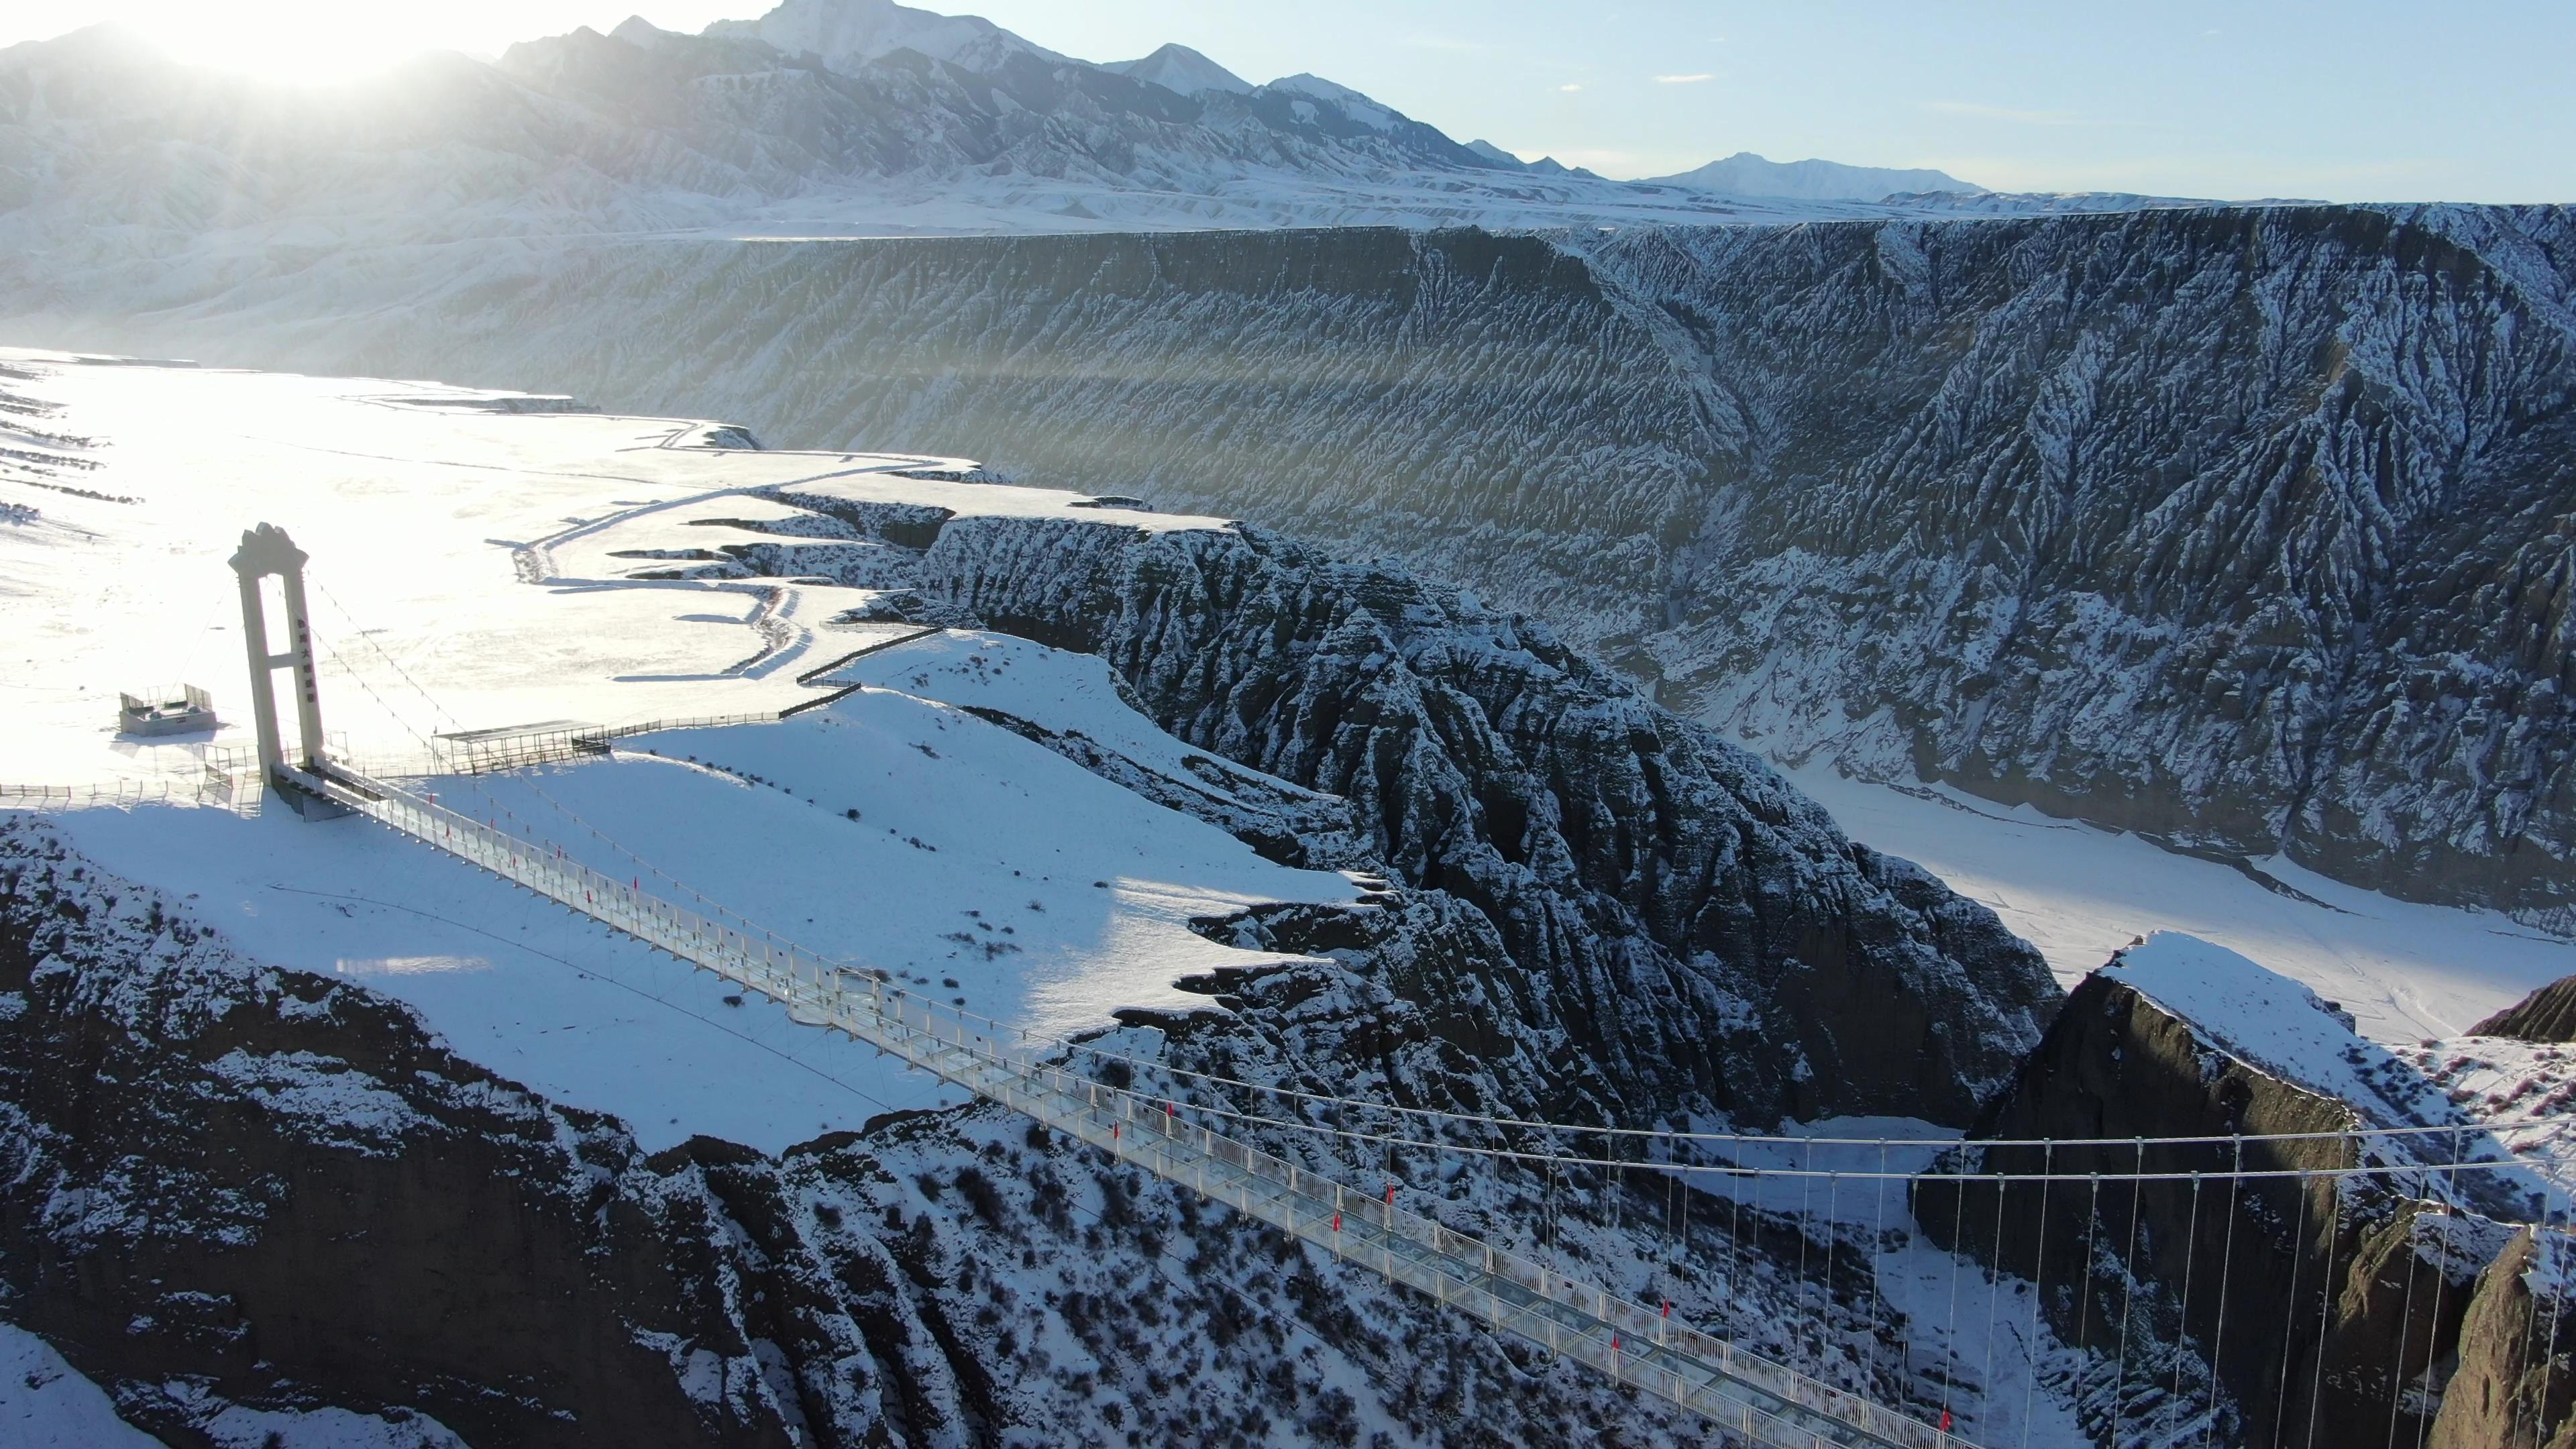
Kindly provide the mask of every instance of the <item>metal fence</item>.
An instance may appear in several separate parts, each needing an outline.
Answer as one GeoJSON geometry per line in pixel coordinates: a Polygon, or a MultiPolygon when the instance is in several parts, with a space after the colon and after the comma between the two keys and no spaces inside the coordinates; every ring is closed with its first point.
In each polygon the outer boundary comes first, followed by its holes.
{"type": "Polygon", "coordinates": [[[130,807],[151,804],[221,808],[247,816],[258,815],[261,792],[235,777],[209,768],[199,778],[133,777],[76,785],[53,785],[0,783],[0,806],[38,811],[130,807]]]}

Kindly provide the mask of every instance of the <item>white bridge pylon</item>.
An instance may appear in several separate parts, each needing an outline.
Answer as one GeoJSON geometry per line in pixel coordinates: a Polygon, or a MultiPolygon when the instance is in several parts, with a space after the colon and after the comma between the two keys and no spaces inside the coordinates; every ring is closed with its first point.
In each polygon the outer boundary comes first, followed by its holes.
{"type": "Polygon", "coordinates": [[[1053,1058],[1054,1043],[1007,1040],[988,1023],[891,987],[878,976],[724,926],[385,782],[318,760],[278,766],[281,783],[313,793],[783,1004],[796,1021],[865,1041],[944,1080],[1270,1225],[1528,1343],[1694,1412],[1765,1449],[1974,1449],[1966,1440],[1673,1321],[1656,1308],[1627,1300],[1180,1118],[1170,1103],[1086,1078],[1053,1058]]]}

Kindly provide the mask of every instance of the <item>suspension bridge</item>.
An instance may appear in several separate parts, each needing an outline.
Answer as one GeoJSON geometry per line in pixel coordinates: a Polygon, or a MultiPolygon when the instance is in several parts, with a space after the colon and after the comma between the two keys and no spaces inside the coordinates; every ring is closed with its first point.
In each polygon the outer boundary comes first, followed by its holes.
{"type": "Polygon", "coordinates": [[[778,1002],[801,1024],[845,1033],[965,1089],[1291,1234],[1333,1255],[1476,1318],[1535,1347],[1706,1416],[1752,1443],[1779,1449],[1877,1445],[1895,1449],[1968,1449],[1968,1441],[1675,1322],[1663,1307],[1640,1304],[1441,1225],[1394,1202],[1285,1161],[1181,1116],[1178,1104],[1102,1083],[1068,1069],[1057,1044],[1030,1042],[1010,1028],[899,990],[875,975],[696,913],[394,785],[316,760],[277,769],[282,784],[367,818],[778,1002]]]}
{"type": "MultiPolygon", "coordinates": [[[[239,556],[255,684],[264,698],[271,670],[296,671],[304,749],[288,759],[271,703],[260,716],[263,778],[305,814],[356,814],[781,1004],[796,1023],[841,1034],[1269,1226],[1553,1357],[1702,1416],[1732,1438],[1773,1449],[1978,1449],[1949,1423],[1948,1391],[1960,1380],[1957,1253],[1951,1254],[1949,1357],[1938,1419],[1894,1408],[1674,1316],[1672,1303],[1633,1300],[1548,1261],[1460,1232],[1397,1200],[1254,1147],[1239,1134],[1246,1128],[1323,1134],[1374,1147],[1485,1156],[1621,1180],[1641,1165],[1678,1180],[1687,1199],[1693,1172],[1800,1184],[1799,1257],[1810,1243],[1808,1188],[1874,1183],[1883,1230],[1887,1189],[1927,1183],[1992,1190],[2000,1258],[2007,1185],[2039,1189],[2043,1235],[2050,1184],[2090,1190],[2081,1280],[2088,1314],[2095,1278],[2118,1269],[2120,1362],[2087,1439],[2116,1446],[2219,1444],[2221,1388],[2207,1377],[2188,1387],[2182,1351],[2130,1381],[2131,1300],[2140,1296],[2138,1193],[2188,1184],[2195,1231],[2206,1183],[2228,1184],[2228,1237],[2218,1273],[2224,1295],[2240,1192],[2285,1180],[2300,1191],[2300,1232],[2306,1231],[2308,1185],[2326,1181],[2326,1263],[2304,1290],[2317,1307],[2315,1343],[2295,1348],[2304,1263],[2293,1265],[2278,1375],[2286,1401],[2295,1352],[2314,1359],[2304,1439],[2285,1414],[2270,1420],[2270,1444],[2317,1449],[2317,1404],[2352,1377],[2347,1366],[2330,1387],[2323,1337],[2339,1291],[2332,1271],[2349,1181],[2375,1178],[2445,1220],[2466,1211],[2457,1175],[2519,1170],[2509,1155],[2479,1162],[2459,1152],[2460,1124],[2225,1137],[1977,1142],[1988,1170],[1888,1168],[1888,1150],[1939,1145],[1882,1138],[1783,1137],[1566,1126],[1360,1101],[1193,1073],[1027,1032],[897,988],[886,974],[794,944],[736,916],[720,920],[593,869],[541,840],[455,810],[408,784],[357,769],[323,749],[298,552],[265,528],[239,556]],[[1197,1084],[1271,1095],[1289,1104],[1277,1114],[1212,1106],[1177,1088],[1160,1093],[1075,1067],[1085,1054],[1197,1084]],[[268,656],[253,584],[256,570],[288,572],[289,650],[268,656]],[[2128,1262],[2095,1255],[2104,1182],[2129,1186],[2128,1262]],[[1546,1148],[1461,1144],[1439,1130],[1455,1124],[1543,1135],[1546,1148]],[[2053,1168],[2061,1148],[2130,1152],[2130,1170],[2102,1171],[2103,1151],[2082,1174],[2053,1168]],[[1300,1107],[1385,1113],[1387,1130],[1365,1131],[1297,1116],[1300,1107]],[[2447,1162],[2363,1147],[2443,1134],[2452,1138],[2447,1162]],[[1818,1146],[1878,1151],[1878,1170],[1817,1167],[1818,1146]],[[2275,1149],[2332,1145],[2330,1166],[2261,1152],[2249,1168],[2248,1143],[2275,1149]],[[1716,1146],[1737,1151],[1737,1164],[1708,1167],[1678,1152],[1716,1146]],[[2046,1152],[2038,1171],[1993,1170],[2014,1149],[2046,1152]],[[1667,1163],[1651,1165],[1624,1155],[1636,1138],[1665,1144],[1667,1163]],[[1561,1139],[1596,1137],[1611,1145],[1598,1157],[1558,1149],[1561,1139]],[[2200,1151],[2202,1161],[2149,1163],[2150,1152],[2200,1151]],[[2204,1166],[2209,1149],[2231,1149],[2228,1167],[2204,1166]],[[1780,1165],[1744,1167],[1744,1154],[1766,1152],[1780,1165]]],[[[2411,1271],[2389,1385],[2388,1449],[2402,1442],[2397,1404],[2416,1380],[2431,1388],[2440,1312],[2417,1346],[2411,1271]]],[[[2564,1358],[2554,1297],[2546,1335],[2525,1324],[2524,1368],[2538,1364],[2532,1434],[2569,1392],[2556,1384],[2564,1358]]],[[[2030,1441],[2049,1250],[2033,1247],[2021,1443],[2030,1441]]],[[[2007,1279],[1999,1267],[1989,1281],[1985,1402],[1996,1398],[1991,1359],[2007,1279]]],[[[2193,1271],[2186,1258],[2176,1347],[2192,1336],[2193,1271]]],[[[1825,1313],[1830,1313],[1835,1212],[1827,1209],[1825,1313]]],[[[2544,1268],[2576,1255],[2555,1239],[2542,1244],[2544,1268]]],[[[545,757],[599,753],[587,738],[545,757]]],[[[2453,1233],[2439,1230],[2446,1279],[2453,1233]]],[[[2431,1419],[2415,1415],[2417,1449],[2431,1419]]],[[[2494,1442],[2525,1444],[2519,1429],[2494,1442]]]]}

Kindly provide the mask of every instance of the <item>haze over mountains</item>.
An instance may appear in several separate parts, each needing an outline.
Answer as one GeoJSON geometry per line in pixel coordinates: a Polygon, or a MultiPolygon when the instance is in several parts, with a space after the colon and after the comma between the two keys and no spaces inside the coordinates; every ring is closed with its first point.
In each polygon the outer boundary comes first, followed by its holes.
{"type": "Polygon", "coordinates": [[[1748,150],[1681,173],[1651,179],[1655,182],[1730,194],[1815,200],[1848,199],[1882,199],[1906,193],[1986,194],[1988,189],[1956,178],[1938,170],[1862,167],[1815,159],[1786,163],[1773,162],[1748,150]]]}
{"type": "Polygon", "coordinates": [[[771,235],[1382,223],[1527,227],[1793,220],[1930,211],[1922,197],[1982,190],[1941,174],[1735,156],[1682,176],[1626,183],[1468,143],[1345,86],[1304,73],[1254,85],[1185,46],[1103,66],[1068,58],[972,16],[945,16],[874,0],[792,0],[756,20],[718,22],[700,36],[661,31],[643,21],[522,42],[489,65],[451,52],[423,57],[360,87],[282,88],[176,64],[136,37],[103,27],[0,52],[0,199],[16,200],[6,230],[20,245],[79,245],[99,218],[155,234],[253,228],[266,242],[290,238],[295,218],[321,218],[335,237],[717,230],[771,235]]]}

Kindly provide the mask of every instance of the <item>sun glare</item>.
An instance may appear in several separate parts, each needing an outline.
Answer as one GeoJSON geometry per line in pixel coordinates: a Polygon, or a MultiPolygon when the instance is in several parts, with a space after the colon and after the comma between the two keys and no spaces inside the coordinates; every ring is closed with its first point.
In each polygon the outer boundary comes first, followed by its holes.
{"type": "Polygon", "coordinates": [[[230,5],[144,3],[122,7],[122,21],[182,62],[299,84],[325,85],[362,78],[440,44],[408,7],[371,3],[316,3],[282,3],[230,5]]]}

